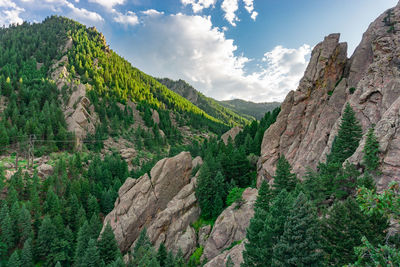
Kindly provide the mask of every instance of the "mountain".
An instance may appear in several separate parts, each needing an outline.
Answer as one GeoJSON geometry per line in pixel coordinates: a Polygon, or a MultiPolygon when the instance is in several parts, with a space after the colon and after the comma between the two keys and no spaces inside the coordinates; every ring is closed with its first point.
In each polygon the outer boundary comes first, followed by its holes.
{"type": "Polygon", "coordinates": [[[276,123],[265,132],[258,172],[259,179],[258,184],[265,179],[271,179],[274,174],[275,164],[280,155],[285,155],[296,173],[301,177],[307,172],[307,167],[316,170],[319,162],[325,162],[335,140],[346,105],[349,103],[362,127],[363,138],[354,154],[347,160],[363,168],[363,150],[369,128],[374,127],[374,131],[379,144],[380,175],[375,176],[375,181],[379,189],[385,188],[393,181],[399,181],[400,165],[398,160],[400,156],[399,142],[400,138],[398,114],[400,106],[400,62],[399,57],[400,47],[398,43],[400,36],[399,23],[400,3],[394,8],[390,9],[382,14],[369,26],[360,43],[351,57],[347,59],[347,43],[339,43],[339,34],[332,34],[327,37],[313,49],[311,59],[297,90],[289,93],[282,104],[282,109],[276,123]]]}
{"type": "MultiPolygon", "coordinates": [[[[234,126],[239,125],[243,126],[247,123],[253,118],[236,112],[228,107],[226,107],[217,101],[209,97],[207,97],[195,89],[193,87],[183,80],[179,80],[175,81],[167,78],[162,78],[157,80],[168,88],[182,96],[198,107],[203,110],[208,114],[216,118],[229,125],[234,126]]],[[[264,116],[267,111],[265,111],[261,117],[264,116]]]]}
{"type": "Polygon", "coordinates": [[[263,117],[265,113],[273,110],[278,107],[282,103],[276,102],[254,103],[254,102],[242,100],[240,99],[234,99],[232,100],[218,101],[221,105],[232,110],[237,113],[249,118],[255,118],[259,120],[263,117]]]}

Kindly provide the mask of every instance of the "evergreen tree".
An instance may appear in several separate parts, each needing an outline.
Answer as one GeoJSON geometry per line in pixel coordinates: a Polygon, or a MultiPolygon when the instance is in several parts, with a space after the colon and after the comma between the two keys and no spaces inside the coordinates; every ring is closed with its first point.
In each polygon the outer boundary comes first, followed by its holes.
{"type": "Polygon", "coordinates": [[[25,241],[23,248],[21,252],[21,267],[32,267],[34,266],[33,261],[33,253],[32,242],[32,238],[30,238],[25,241]]]}
{"type": "Polygon", "coordinates": [[[100,267],[104,265],[104,262],[102,262],[99,252],[96,246],[96,242],[94,239],[90,239],[88,243],[87,248],[83,256],[82,261],[81,263],[76,266],[89,267],[100,267]]]}
{"type": "Polygon", "coordinates": [[[362,135],[362,129],[357,119],[356,119],[354,110],[353,110],[348,102],[343,113],[341,120],[338,133],[332,146],[331,151],[327,158],[327,163],[336,163],[342,163],[354,153],[358,146],[362,135]]]}
{"type": "Polygon", "coordinates": [[[31,217],[30,212],[26,209],[25,205],[22,205],[22,207],[20,210],[18,220],[18,226],[20,237],[20,242],[23,243],[29,238],[32,237],[33,233],[31,222],[31,217]]]}
{"type": "Polygon", "coordinates": [[[365,236],[376,245],[383,242],[385,235],[384,233],[388,226],[388,221],[383,217],[379,216],[368,216],[363,214],[356,201],[352,198],[348,198],[343,202],[339,202],[335,204],[329,212],[327,217],[322,221],[323,245],[324,250],[326,253],[328,262],[333,266],[342,266],[348,263],[357,261],[357,257],[355,253],[354,248],[362,245],[362,237],[365,236]]]}
{"type": "Polygon", "coordinates": [[[314,210],[311,204],[303,193],[300,193],[294,203],[284,226],[284,231],[278,242],[273,250],[273,257],[272,266],[323,266],[324,264],[321,250],[320,239],[320,228],[318,220],[314,210]]]}
{"type": "Polygon", "coordinates": [[[81,265],[83,261],[83,257],[85,254],[88,244],[89,241],[91,237],[89,224],[88,224],[86,220],[80,229],[77,236],[77,240],[74,259],[75,266],[79,266],[81,265]]]}
{"type": "Polygon", "coordinates": [[[117,259],[121,256],[120,253],[117,242],[114,235],[113,231],[109,223],[107,223],[105,228],[101,235],[100,239],[98,242],[98,248],[101,258],[105,264],[109,264],[117,259]]]}
{"type": "Polygon", "coordinates": [[[158,250],[157,255],[157,259],[160,264],[161,267],[164,267],[166,264],[167,257],[168,253],[166,248],[164,244],[165,243],[161,243],[158,250]]]}
{"type": "Polygon", "coordinates": [[[14,247],[15,241],[15,234],[12,225],[12,221],[10,215],[9,217],[8,208],[4,203],[1,214],[2,215],[1,222],[1,242],[6,245],[7,248],[10,249],[14,247]]]}
{"type": "Polygon", "coordinates": [[[379,164],[379,144],[374,133],[374,129],[373,127],[368,130],[366,141],[365,144],[363,151],[364,152],[363,161],[367,171],[370,172],[374,171],[378,168],[379,164]]]}
{"type": "Polygon", "coordinates": [[[8,262],[8,266],[10,267],[21,266],[21,262],[20,257],[18,251],[19,250],[15,250],[10,257],[8,262]]]}
{"type": "Polygon", "coordinates": [[[141,232],[136,242],[132,255],[132,260],[130,264],[133,266],[139,266],[143,267],[149,265],[151,260],[156,257],[156,253],[148,237],[147,236],[147,231],[145,227],[141,232]]]}
{"type": "Polygon", "coordinates": [[[267,210],[268,212],[270,203],[273,197],[272,198],[272,193],[269,186],[268,182],[264,180],[265,181],[262,181],[261,185],[258,191],[258,194],[255,205],[255,209],[260,208],[264,209],[266,212],[267,210]]]}
{"type": "Polygon", "coordinates": [[[284,189],[289,192],[293,191],[295,188],[297,183],[297,179],[295,174],[291,172],[291,167],[289,163],[284,156],[281,156],[278,161],[276,167],[276,174],[274,177],[274,190],[275,194],[279,193],[280,191],[284,189]]]}
{"type": "Polygon", "coordinates": [[[245,251],[243,251],[243,257],[244,261],[242,266],[270,266],[273,253],[273,248],[279,240],[284,231],[284,226],[288,216],[292,208],[293,198],[286,190],[282,190],[272,202],[271,207],[267,210],[260,208],[256,208],[254,216],[251,220],[246,235],[248,241],[245,245],[245,251]]]}
{"type": "Polygon", "coordinates": [[[35,246],[36,254],[37,259],[43,260],[47,258],[48,258],[51,253],[55,240],[56,233],[56,229],[51,219],[47,214],[43,219],[42,223],[39,230],[35,246]]]}

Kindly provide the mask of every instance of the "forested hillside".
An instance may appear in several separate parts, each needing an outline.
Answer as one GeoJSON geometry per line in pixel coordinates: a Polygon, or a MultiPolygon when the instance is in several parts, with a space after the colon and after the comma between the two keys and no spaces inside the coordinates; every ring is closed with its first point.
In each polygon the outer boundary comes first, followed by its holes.
{"type": "Polygon", "coordinates": [[[272,111],[274,109],[279,106],[280,106],[280,102],[274,102],[256,103],[239,99],[232,99],[234,100],[230,100],[218,101],[219,104],[233,111],[242,116],[249,118],[255,118],[258,120],[262,118],[266,112],[272,111]]]}
{"type": "MultiPolygon", "coordinates": [[[[159,79],[157,80],[163,84],[168,88],[182,96],[204,111],[208,114],[214,117],[231,126],[239,125],[244,126],[246,123],[255,118],[244,115],[239,114],[230,109],[225,107],[215,100],[211,98],[207,97],[195,89],[189,84],[182,80],[174,81],[167,78],[159,79]]],[[[262,115],[259,119],[267,112],[272,110],[265,110],[262,115]]]]}

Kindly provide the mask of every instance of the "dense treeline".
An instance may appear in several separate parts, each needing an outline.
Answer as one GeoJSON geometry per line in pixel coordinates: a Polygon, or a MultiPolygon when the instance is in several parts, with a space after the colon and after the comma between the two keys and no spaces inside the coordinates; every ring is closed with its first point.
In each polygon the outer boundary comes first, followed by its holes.
{"type": "Polygon", "coordinates": [[[32,24],[24,23],[18,26],[12,26],[0,29],[0,75],[0,104],[2,99],[6,107],[0,118],[0,144],[5,146],[9,144],[27,141],[29,135],[34,135],[40,140],[55,141],[50,149],[38,152],[43,153],[49,150],[70,148],[64,143],[56,142],[72,138],[71,134],[67,132],[63,112],[59,109],[58,91],[56,85],[46,77],[53,60],[61,56],[60,46],[66,41],[66,32],[74,24],[70,20],[59,18],[60,23],[48,23],[48,19],[42,24],[32,24]]]}
{"type": "Polygon", "coordinates": [[[266,113],[260,122],[254,121],[248,125],[236,136],[235,140],[230,139],[227,145],[215,139],[207,140],[201,145],[195,143],[189,149],[193,156],[201,155],[205,162],[200,169],[196,193],[202,212],[202,218],[206,220],[215,220],[225,207],[235,201],[242,196],[237,192],[243,192],[243,189],[249,186],[255,186],[255,182],[256,170],[255,161],[260,152],[261,143],[263,134],[270,125],[275,122],[281,108],[278,108],[273,111],[266,113]]]}
{"type": "MultiPolygon", "coordinates": [[[[357,150],[362,134],[362,130],[351,107],[347,105],[343,114],[340,128],[327,158],[326,162],[320,163],[316,172],[309,171],[302,183],[292,172],[290,165],[283,155],[278,161],[272,188],[264,181],[261,186],[255,207],[255,214],[247,231],[247,242],[243,253],[244,261],[243,266],[342,266],[346,265],[365,266],[397,266],[400,261],[399,254],[394,252],[400,248],[399,235],[389,237],[386,232],[389,226],[389,212],[366,212],[369,201],[365,199],[372,196],[375,191],[373,177],[378,174],[379,160],[379,145],[374,134],[373,127],[368,131],[362,165],[364,171],[360,172],[356,167],[344,161],[357,150]],[[364,206],[360,206],[356,199],[357,187],[362,194],[357,197],[364,206]]],[[[386,201],[385,205],[390,206],[394,199],[386,201]]]]}

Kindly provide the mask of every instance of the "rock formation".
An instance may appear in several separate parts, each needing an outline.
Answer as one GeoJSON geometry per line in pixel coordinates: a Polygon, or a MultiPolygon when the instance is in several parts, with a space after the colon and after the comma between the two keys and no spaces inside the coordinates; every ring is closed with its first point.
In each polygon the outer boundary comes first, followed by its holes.
{"type": "Polygon", "coordinates": [[[191,179],[192,159],[189,152],[183,152],[176,156],[160,160],[151,170],[150,175],[146,174],[137,179],[128,178],[118,191],[119,196],[116,201],[114,209],[106,216],[104,225],[109,222],[114,232],[118,244],[122,252],[127,252],[145,226],[149,237],[153,243],[158,245],[164,241],[169,250],[176,252],[180,247],[186,256],[189,256],[194,250],[197,244],[195,232],[189,225],[196,220],[197,220],[200,212],[194,192],[196,178],[191,179]]]}
{"type": "Polygon", "coordinates": [[[242,253],[245,249],[244,244],[246,243],[247,239],[246,239],[241,242],[241,243],[236,245],[230,249],[225,251],[224,251],[220,254],[204,265],[204,267],[215,267],[226,266],[229,257],[230,257],[234,265],[234,267],[239,267],[240,265],[243,261],[243,257],[242,253]]]}
{"type": "Polygon", "coordinates": [[[210,260],[219,255],[222,251],[230,246],[234,242],[243,240],[246,236],[246,230],[249,225],[250,221],[254,214],[254,206],[258,193],[257,189],[247,188],[243,193],[242,197],[244,201],[238,208],[237,203],[234,203],[223,211],[217,219],[210,235],[205,245],[203,254],[206,259],[210,260]]]}
{"type": "Polygon", "coordinates": [[[229,138],[231,138],[233,142],[238,133],[242,131],[241,127],[235,126],[221,136],[221,138],[225,144],[226,145],[228,144],[229,138]]]}
{"type": "MultiPolygon", "coordinates": [[[[307,167],[315,168],[319,161],[325,161],[327,153],[329,153],[333,140],[337,133],[341,115],[347,102],[352,106],[362,126],[364,135],[372,125],[376,123],[376,134],[380,143],[380,148],[382,163],[382,174],[377,184],[379,189],[385,186],[392,180],[400,178],[400,161],[396,160],[400,158],[400,123],[399,118],[400,98],[400,23],[400,2],[390,13],[386,12],[379,17],[370,25],[361,42],[350,59],[346,57],[347,43],[339,43],[339,34],[333,34],[328,36],[314,48],[309,64],[297,90],[289,93],[281,107],[281,111],[276,122],[265,132],[261,152],[261,156],[258,162],[258,186],[264,178],[270,181],[275,171],[275,165],[279,155],[284,154],[293,167],[294,171],[301,177],[305,172],[307,167]],[[388,16],[395,23],[393,27],[386,24],[383,19],[388,16]]],[[[351,159],[352,162],[360,162],[362,157],[363,141],[351,159]]]]}

